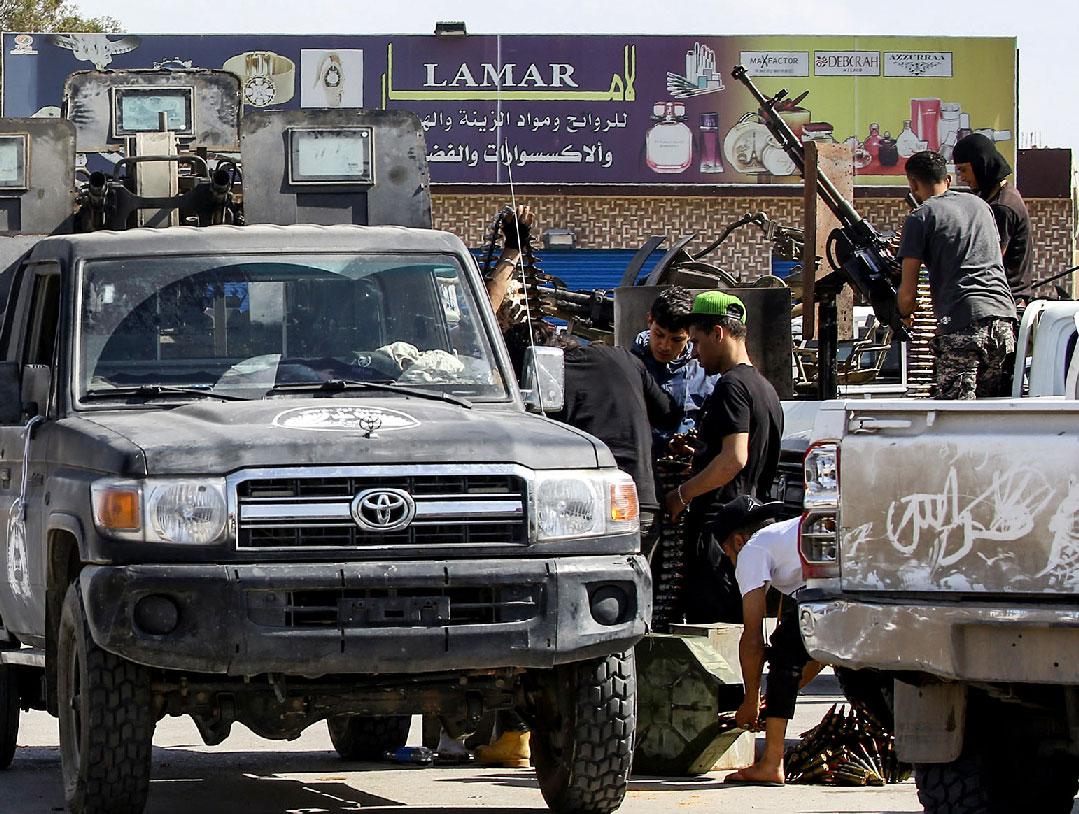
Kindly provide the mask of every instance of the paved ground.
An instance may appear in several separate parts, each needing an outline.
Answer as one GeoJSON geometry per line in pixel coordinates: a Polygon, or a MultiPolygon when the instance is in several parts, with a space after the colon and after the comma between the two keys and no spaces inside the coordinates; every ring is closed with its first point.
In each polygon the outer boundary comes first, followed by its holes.
{"type": "MultiPolygon", "coordinates": [[[[205,748],[191,722],[187,718],[162,720],[155,735],[154,778],[147,814],[340,814],[350,812],[406,811],[415,814],[483,812],[489,814],[546,810],[531,770],[453,769],[412,769],[376,764],[345,764],[334,755],[324,726],[314,726],[293,742],[261,741],[239,725],[223,745],[205,748]]],[[[629,814],[680,811],[750,811],[765,814],[817,814],[921,811],[912,782],[878,789],[839,789],[823,787],[733,788],[721,783],[726,772],[715,772],[701,777],[680,779],[635,777],[622,811],[629,814]]],[[[24,714],[18,750],[12,769],[0,775],[0,810],[7,814],[35,814],[63,811],[55,720],[40,712],[24,714]]],[[[834,678],[821,676],[802,698],[792,733],[803,731],[819,721],[830,704],[839,700],[834,678]]],[[[413,742],[418,743],[418,727],[413,727],[413,742]]]]}

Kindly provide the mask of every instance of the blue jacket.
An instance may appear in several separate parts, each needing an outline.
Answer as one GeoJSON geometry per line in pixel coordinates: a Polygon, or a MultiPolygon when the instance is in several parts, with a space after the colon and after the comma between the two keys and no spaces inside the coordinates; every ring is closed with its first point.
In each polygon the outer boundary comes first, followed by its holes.
{"type": "Polygon", "coordinates": [[[642,360],[646,368],[655,380],[683,409],[683,421],[675,431],[663,431],[653,428],[653,452],[657,458],[666,454],[667,443],[674,432],[684,433],[694,428],[702,406],[713,390],[719,374],[708,375],[696,359],[691,358],[692,347],[689,343],[678,358],[668,363],[662,363],[656,360],[649,348],[649,331],[645,330],[638,335],[631,349],[632,353],[642,360]]]}

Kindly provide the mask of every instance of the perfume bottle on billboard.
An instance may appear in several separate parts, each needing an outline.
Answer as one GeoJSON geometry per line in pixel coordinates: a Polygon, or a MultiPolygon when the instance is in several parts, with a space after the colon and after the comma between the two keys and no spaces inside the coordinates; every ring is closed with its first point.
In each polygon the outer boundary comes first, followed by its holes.
{"type": "Polygon", "coordinates": [[[907,158],[917,152],[920,140],[912,129],[912,124],[911,120],[905,120],[903,130],[895,140],[898,156],[903,158],[907,158]]]}
{"type": "Polygon", "coordinates": [[[703,173],[721,173],[724,169],[720,156],[718,140],[719,130],[719,114],[715,112],[708,112],[699,114],[700,152],[700,159],[699,170],[703,173]]]}
{"type": "Polygon", "coordinates": [[[684,122],[686,115],[684,103],[667,101],[654,103],[652,119],[656,122],[646,134],[645,159],[647,167],[657,173],[682,173],[692,164],[693,150],[693,140],[692,131],[684,122]]]}
{"type": "Polygon", "coordinates": [[[942,104],[940,98],[916,98],[911,100],[911,117],[913,131],[918,135],[919,139],[927,142],[929,150],[935,151],[939,150],[940,144],[939,124],[942,116],[942,104]]]}

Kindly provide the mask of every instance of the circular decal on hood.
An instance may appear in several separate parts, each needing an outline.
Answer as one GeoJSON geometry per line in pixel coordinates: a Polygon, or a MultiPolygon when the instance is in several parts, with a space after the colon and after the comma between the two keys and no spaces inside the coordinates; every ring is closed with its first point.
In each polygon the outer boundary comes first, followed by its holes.
{"type": "Polygon", "coordinates": [[[285,428],[316,431],[351,432],[362,432],[369,435],[374,432],[405,429],[419,425],[418,421],[405,413],[388,409],[373,407],[327,406],[297,408],[280,413],[274,418],[273,425],[285,428]]]}

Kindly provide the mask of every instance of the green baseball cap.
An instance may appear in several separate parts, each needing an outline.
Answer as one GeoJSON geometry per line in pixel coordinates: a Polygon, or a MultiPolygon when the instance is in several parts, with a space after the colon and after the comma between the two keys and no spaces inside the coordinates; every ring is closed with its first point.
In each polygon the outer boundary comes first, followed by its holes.
{"type": "Polygon", "coordinates": [[[739,320],[743,323],[747,323],[747,314],[745,305],[737,296],[721,291],[708,291],[695,296],[690,315],[704,315],[725,316],[739,320]]]}

